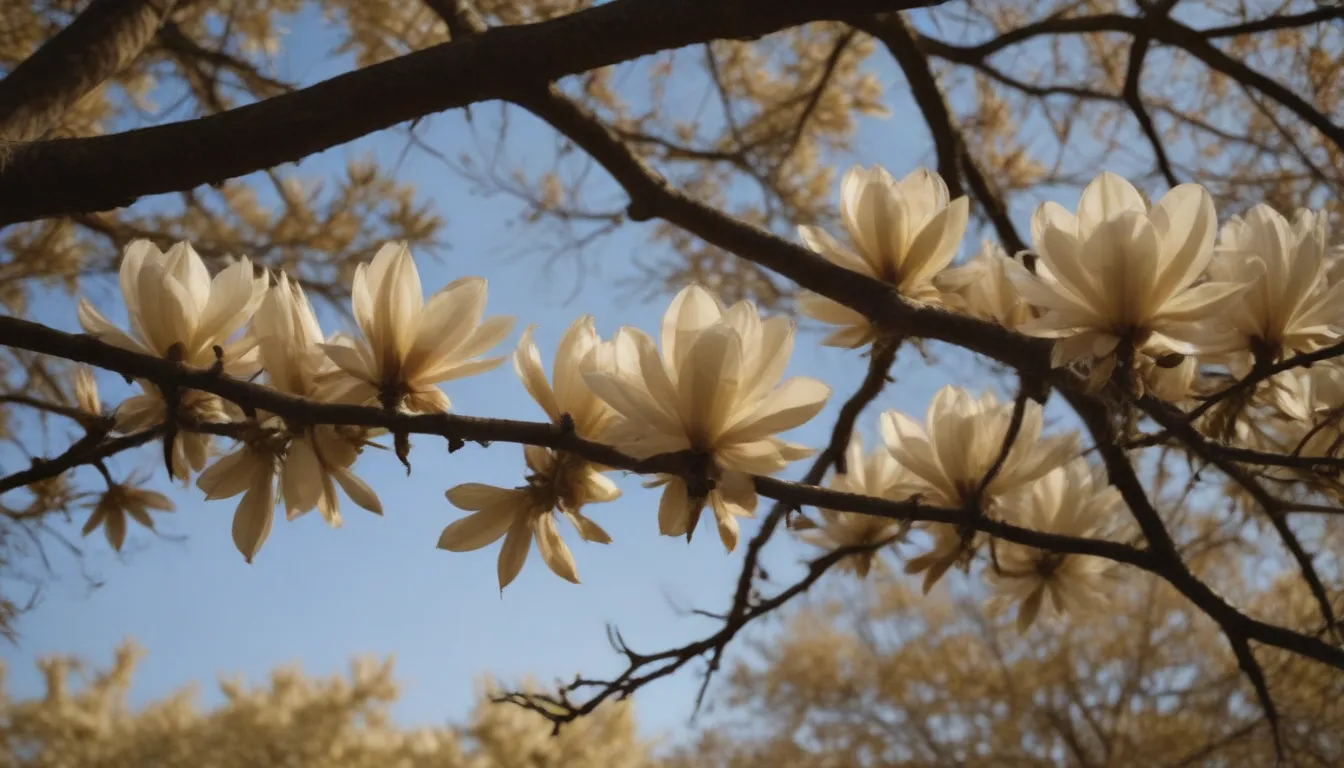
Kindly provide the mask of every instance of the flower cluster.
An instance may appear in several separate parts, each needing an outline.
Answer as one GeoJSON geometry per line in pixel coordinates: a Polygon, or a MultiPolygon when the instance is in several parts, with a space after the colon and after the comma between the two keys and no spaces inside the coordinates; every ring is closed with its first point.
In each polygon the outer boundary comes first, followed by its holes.
{"type": "MultiPolygon", "coordinates": [[[[1211,196],[1196,184],[1179,185],[1151,205],[1133,185],[1106,172],[1085,187],[1075,213],[1047,202],[1032,217],[1032,259],[1011,256],[989,242],[969,261],[952,267],[967,227],[968,200],[951,198],[938,174],[920,168],[898,181],[881,168],[854,169],[842,181],[843,242],[817,227],[800,228],[805,244],[836,265],[884,283],[908,301],[989,322],[1051,343],[1051,362],[1094,390],[1114,388],[1121,399],[1148,395],[1182,407],[1217,382],[1266,374],[1225,405],[1201,409],[1199,425],[1255,449],[1305,455],[1334,454],[1344,443],[1337,416],[1344,411],[1344,369],[1334,364],[1267,375],[1268,368],[1292,355],[1320,349],[1344,338],[1344,281],[1328,248],[1325,216],[1304,210],[1290,220],[1261,205],[1219,227],[1211,196]]],[[[692,284],[672,298],[657,338],[625,326],[603,341],[591,316],[580,317],[560,339],[548,376],[529,326],[512,355],[515,374],[555,428],[613,447],[637,461],[675,452],[695,470],[655,476],[647,485],[662,488],[656,519],[662,535],[691,537],[707,508],[728,551],[738,544],[740,519],[755,515],[758,477],[772,475],[812,451],[779,436],[814,418],[830,397],[830,387],[811,377],[785,378],[796,331],[788,317],[766,317],[748,300],[727,307],[712,292],[692,284]]],[[[387,412],[434,413],[450,408],[443,382],[492,370],[505,358],[484,356],[511,334],[513,317],[485,317],[486,281],[461,277],[427,298],[406,245],[389,243],[354,274],[351,307],[357,333],[325,336],[299,284],[239,259],[211,278],[199,255],[184,242],[163,253],[145,240],[128,246],[119,277],[130,330],[122,330],[83,300],[78,315],[86,332],[119,347],[237,376],[259,375],[280,392],[313,401],[378,406],[387,412]]],[[[1045,430],[1043,405],[1025,397],[1010,403],[949,386],[936,393],[922,424],[897,410],[881,415],[882,446],[867,454],[857,436],[830,488],[885,499],[908,500],[1047,533],[1089,538],[1113,529],[1121,500],[1081,457],[1077,434],[1045,430]]],[[[174,476],[191,475],[210,500],[239,496],[233,527],[235,545],[250,562],[267,538],[278,502],[291,520],[315,507],[332,526],[341,524],[337,487],[357,505],[381,515],[381,502],[351,469],[376,430],[302,423],[240,407],[200,391],[166,392],[143,380],[141,393],[115,409],[115,429],[128,432],[166,424],[165,453],[174,476]],[[211,463],[211,433],[234,436],[236,449],[211,463]]],[[[585,509],[621,496],[608,468],[568,451],[527,445],[522,485],[502,488],[469,481],[447,490],[448,502],[469,514],[445,527],[437,546],[460,553],[504,540],[497,559],[500,589],[517,577],[534,543],[551,572],[577,583],[576,562],[556,523],[562,515],[586,542],[612,541],[585,509]]],[[[904,565],[930,588],[949,570],[988,550],[987,575],[1003,600],[1018,603],[1018,623],[1025,630],[1047,605],[1055,613],[1095,603],[1106,570],[1098,559],[988,541],[970,525],[936,523],[918,528],[933,546],[904,565]]],[[[819,523],[802,518],[803,538],[825,548],[846,548],[844,564],[862,577],[875,565],[879,548],[907,538],[910,522],[822,508],[819,523]]],[[[149,526],[148,508],[172,510],[166,498],[110,483],[111,488],[94,507],[85,532],[102,526],[114,548],[122,545],[128,517],[149,526]]],[[[885,343],[882,328],[832,298],[806,293],[799,302],[803,314],[836,328],[822,343],[851,349],[885,343]]],[[[98,416],[101,404],[86,370],[76,381],[79,408],[98,416]]]]}

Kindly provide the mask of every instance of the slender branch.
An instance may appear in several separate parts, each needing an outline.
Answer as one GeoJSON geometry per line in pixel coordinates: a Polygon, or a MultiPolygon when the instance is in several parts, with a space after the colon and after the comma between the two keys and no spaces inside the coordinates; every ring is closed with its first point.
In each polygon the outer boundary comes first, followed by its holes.
{"type": "Polygon", "coordinates": [[[141,446],[155,439],[164,433],[164,427],[156,427],[120,437],[101,441],[78,441],[62,454],[51,459],[35,459],[30,468],[0,478],[0,494],[60,475],[79,466],[97,464],[116,454],[141,446]]]}
{"type": "Polygon", "coordinates": [[[175,4],[175,0],[93,0],[81,14],[0,81],[0,141],[21,142],[39,138],[52,129],[78,100],[130,64],[150,41],[175,4]]]}
{"type": "MultiPolygon", "coordinates": [[[[817,486],[821,483],[832,465],[840,475],[847,473],[846,452],[858,418],[862,411],[876,399],[890,379],[889,373],[901,345],[900,340],[883,339],[874,346],[865,378],[853,395],[844,403],[833,427],[828,445],[817,457],[800,482],[805,485],[817,486]]],[[[726,622],[731,623],[738,620],[748,612],[761,552],[789,511],[798,508],[783,502],[773,505],[756,533],[748,543],[733,600],[726,622]]],[[[713,674],[718,668],[727,644],[715,647],[697,696],[696,707],[700,707],[713,674]]]]}
{"type": "Polygon", "coordinates": [[[989,219],[1005,249],[1012,254],[1028,249],[1011,219],[1004,199],[970,153],[925,55],[919,48],[917,39],[901,13],[890,13],[855,22],[856,26],[882,42],[901,68],[930,131],[938,158],[939,173],[948,185],[950,196],[954,198],[964,194],[961,183],[962,174],[966,179],[966,185],[989,219]]]}
{"type": "Polygon", "coordinates": [[[379,130],[432,113],[508,96],[563,77],[605,67],[660,51],[715,39],[755,37],[802,23],[935,4],[941,0],[615,0],[543,22],[497,28],[350,72],[299,90],[209,116],[106,136],[18,144],[0,170],[0,225],[56,214],[95,211],[128,205],[142,196],[189,189],[296,161],[379,130]]]}
{"type": "MultiPolygon", "coordinates": [[[[196,368],[113,346],[87,336],[70,334],[19,318],[0,316],[0,336],[8,346],[82,362],[135,378],[148,379],[163,390],[194,389],[218,395],[246,408],[274,413],[294,425],[330,424],[384,428],[394,433],[439,435],[454,444],[500,442],[524,443],[566,451],[602,465],[644,474],[669,474],[702,482],[703,460],[683,452],[636,459],[609,446],[582,439],[564,425],[471,417],[445,413],[418,414],[390,413],[379,407],[315,402],[222,374],[218,370],[196,368]]],[[[858,495],[762,476],[752,477],[759,495],[794,506],[814,506],[911,522],[934,522],[966,527],[1018,544],[1061,553],[1091,555],[1134,566],[1161,576],[1231,634],[1275,646],[1344,670],[1344,651],[1316,638],[1253,619],[1226,602],[1186,568],[1119,444],[1099,402],[1064,391],[1098,440],[1111,477],[1150,538],[1147,550],[1120,542],[1047,533],[986,518],[976,510],[927,507],[915,499],[897,501],[858,495]]],[[[149,440],[141,434],[126,438],[149,440]]],[[[193,426],[179,425],[185,432],[193,426]]]]}

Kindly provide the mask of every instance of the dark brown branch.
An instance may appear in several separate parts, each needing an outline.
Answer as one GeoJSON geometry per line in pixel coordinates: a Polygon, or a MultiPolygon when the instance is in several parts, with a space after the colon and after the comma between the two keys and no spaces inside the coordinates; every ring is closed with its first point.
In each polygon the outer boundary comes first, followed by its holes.
{"type": "Polygon", "coordinates": [[[1040,36],[1097,32],[1119,32],[1135,36],[1148,35],[1155,41],[1184,50],[1211,68],[1270,97],[1312,126],[1344,151],[1344,126],[1339,125],[1292,90],[1216,47],[1204,33],[1173,20],[1148,17],[1137,18],[1118,14],[1099,14],[1079,17],[1053,17],[1017,28],[979,45],[960,46],[924,36],[920,37],[920,46],[941,58],[966,64],[974,64],[1003,49],[1040,36]]]}
{"type": "Polygon", "coordinates": [[[1122,90],[1124,100],[1151,146],[1159,169],[1169,186],[1176,187],[1180,182],[1173,169],[1163,142],[1143,101],[1140,89],[1140,81],[1143,71],[1145,58],[1151,44],[1151,37],[1140,34],[1130,46],[1126,77],[1122,90]]]}
{"type": "Polygon", "coordinates": [[[53,128],[78,100],[131,63],[149,42],[174,5],[176,0],[94,0],[77,18],[0,81],[0,141],[23,142],[40,138],[53,128]]]}
{"type": "MultiPolygon", "coordinates": [[[[702,482],[703,460],[680,453],[663,454],[638,461],[609,446],[582,439],[563,425],[471,417],[447,413],[418,414],[390,413],[378,407],[323,403],[297,397],[208,369],[194,368],[106,344],[89,336],[70,334],[19,318],[0,316],[0,337],[7,346],[55,356],[153,382],[163,390],[194,389],[218,395],[241,406],[274,413],[293,425],[330,424],[382,428],[394,432],[436,435],[454,442],[509,442],[535,445],[569,452],[599,464],[643,474],[670,474],[702,482]]],[[[924,506],[916,499],[896,501],[841,492],[763,476],[752,477],[758,494],[794,507],[813,506],[913,522],[934,522],[967,527],[1018,544],[1061,553],[1091,555],[1130,565],[1160,575],[1227,630],[1344,670],[1344,651],[1313,637],[1250,618],[1222,599],[1186,569],[1120,446],[1100,404],[1064,391],[1099,441],[1112,479],[1150,537],[1148,550],[1119,542],[1046,533],[986,518],[975,511],[924,506]]]]}
{"type": "Polygon", "coordinates": [[[0,478],[0,494],[57,476],[79,466],[97,464],[118,453],[144,445],[162,435],[164,430],[161,426],[116,438],[99,441],[78,441],[69,449],[55,458],[34,460],[30,468],[0,478]]]}
{"type": "Polygon", "coordinates": [[[106,136],[17,145],[0,174],[0,225],[56,214],[95,211],[128,205],[145,195],[184,190],[293,162],[368,134],[422,116],[543,87],[546,82],[634,59],[651,53],[715,39],[754,37],[802,23],[934,4],[939,0],[617,0],[540,23],[498,28],[347,73],[309,87],[215,115],[106,136]]]}

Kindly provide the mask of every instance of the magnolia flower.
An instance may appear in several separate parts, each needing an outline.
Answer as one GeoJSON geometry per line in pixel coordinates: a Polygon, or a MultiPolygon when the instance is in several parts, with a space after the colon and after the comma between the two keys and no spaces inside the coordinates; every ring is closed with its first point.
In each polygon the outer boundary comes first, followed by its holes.
{"type": "MultiPolygon", "coordinates": [[[[1019,631],[1025,631],[1035,620],[1043,604],[1048,604],[1054,614],[1061,614],[1104,602],[1101,580],[1111,564],[1102,558],[1043,550],[1002,540],[996,547],[996,567],[986,571],[993,585],[1000,594],[999,601],[1018,602],[1017,623],[1019,631]]],[[[1051,472],[1029,487],[1021,487],[1004,505],[1012,521],[1019,526],[1042,532],[1089,538],[1117,518],[1123,503],[1118,490],[1097,478],[1084,460],[1079,459],[1051,472]]]]}
{"type": "MultiPolygon", "coordinates": [[[[845,492],[894,500],[906,499],[918,491],[918,487],[906,469],[897,463],[883,446],[865,456],[861,438],[855,433],[847,449],[846,473],[833,475],[828,484],[830,488],[845,492]]],[[[818,508],[822,523],[816,529],[805,532],[801,537],[810,544],[827,549],[877,544],[892,539],[900,534],[903,525],[901,521],[871,515],[818,508]]],[[[853,570],[860,578],[866,577],[878,554],[875,550],[849,555],[840,563],[840,567],[853,570]]]]}
{"type": "Polygon", "coordinates": [[[991,391],[976,399],[961,387],[945,386],[937,392],[928,409],[924,428],[901,412],[887,411],[881,421],[883,438],[894,459],[914,476],[927,503],[954,508],[981,502],[992,506],[999,497],[1038,479],[1078,455],[1077,435],[1068,433],[1042,438],[1043,416],[1041,405],[1031,400],[1026,403],[1017,436],[997,472],[977,499],[982,481],[999,459],[1012,419],[1015,403],[1001,403],[991,391]]]}
{"type": "MultiPolygon", "coordinates": [[[[847,172],[842,182],[841,213],[853,251],[819,228],[804,226],[798,230],[807,246],[837,265],[890,284],[905,297],[921,301],[937,301],[940,296],[931,279],[952,260],[964,234],[968,218],[968,201],[965,195],[949,202],[948,187],[937,173],[919,167],[898,182],[884,169],[877,166],[871,169],[856,167],[847,172]]],[[[841,327],[823,340],[823,345],[855,348],[873,341],[876,332],[862,315],[828,298],[806,292],[799,298],[799,310],[818,321],[841,327]]]]}
{"type": "Polygon", "coordinates": [[[102,408],[97,385],[93,370],[87,365],[76,365],[74,390],[76,406],[83,412],[94,416],[102,416],[102,408]]]}
{"type": "Polygon", "coordinates": [[[525,460],[533,471],[525,486],[509,489],[478,483],[465,483],[448,490],[445,495],[454,506],[473,513],[450,524],[442,533],[438,543],[439,548],[456,552],[474,551],[505,537],[496,566],[501,591],[517,576],[525,562],[534,538],[542,558],[555,574],[572,583],[580,582],[571,552],[559,534],[553,512],[557,509],[566,516],[584,540],[605,544],[612,540],[599,525],[582,514],[579,507],[582,503],[611,501],[621,495],[610,480],[593,469],[590,464],[568,454],[558,454],[536,446],[524,446],[525,460]],[[569,491],[569,499],[558,492],[562,489],[569,491]]]}
{"type": "Polygon", "coordinates": [[[726,311],[717,298],[699,286],[688,286],[675,297],[664,316],[661,331],[661,353],[652,338],[634,328],[622,328],[613,339],[595,348],[588,358],[584,378],[595,394],[613,408],[616,414],[602,439],[641,459],[666,452],[693,451],[705,458],[713,489],[691,489],[683,477],[660,477],[653,484],[665,486],[659,510],[659,530],[665,535],[691,535],[706,501],[713,511],[722,542],[731,552],[738,538],[737,516],[752,516],[758,500],[750,474],[771,474],[809,452],[773,436],[807,422],[822,408],[831,390],[816,379],[798,377],[779,383],[792,351],[794,327],[786,317],[761,320],[755,306],[743,300],[726,311]]]}
{"type": "MultiPolygon", "coordinates": [[[[105,342],[125,349],[180,361],[192,366],[207,367],[220,363],[230,375],[250,375],[256,369],[250,336],[231,342],[230,338],[246,325],[262,298],[267,282],[265,277],[255,277],[252,264],[245,256],[211,279],[202,260],[188,242],[179,242],[165,254],[147,240],[136,240],[126,247],[120,270],[120,286],[132,330],[129,334],[116,327],[82,297],[78,307],[78,320],[87,333],[105,342]]],[[[124,432],[157,426],[170,418],[162,394],[149,381],[138,381],[144,393],[127,399],[116,409],[116,429],[124,432]]],[[[173,447],[170,469],[175,476],[186,478],[187,468],[201,470],[208,453],[209,435],[183,433],[173,447]]],[[[187,392],[181,399],[179,417],[194,421],[208,421],[219,414],[219,399],[199,392],[187,392]]]]}
{"type": "Polygon", "coordinates": [[[934,283],[942,293],[943,303],[973,317],[992,321],[1010,330],[1034,318],[1034,313],[1008,277],[1010,257],[998,243],[985,240],[976,256],[964,265],[944,270],[935,277],[934,283]]]}
{"type": "Polygon", "coordinates": [[[1088,357],[1098,360],[1091,371],[1094,386],[1104,381],[1114,368],[1116,351],[1122,344],[1155,359],[1173,354],[1192,355],[1207,341],[1208,330],[1201,321],[1215,314],[1244,290],[1244,284],[1215,282],[1196,285],[1212,255],[1216,221],[1212,197],[1199,185],[1184,184],[1174,187],[1150,209],[1133,185],[1113,174],[1104,172],[1084,188],[1076,217],[1052,201],[1041,205],[1033,218],[1033,237],[1041,268],[1035,276],[1019,265],[1009,273],[1027,301],[1044,311],[1040,317],[1017,328],[1028,335],[1056,339],[1051,362],[1058,367],[1088,357]]]}
{"type": "Polygon", "coordinates": [[[1312,352],[1338,339],[1344,318],[1344,283],[1330,284],[1327,279],[1326,243],[1327,235],[1325,214],[1302,210],[1292,224],[1270,207],[1260,203],[1241,217],[1232,217],[1221,230],[1216,257],[1208,267],[1213,279],[1250,286],[1239,301],[1225,312],[1223,319],[1231,329],[1222,351],[1232,353],[1234,372],[1241,376],[1248,372],[1253,355],[1272,361],[1289,353],[1312,352]]]}
{"type": "MultiPolygon", "coordinates": [[[[527,485],[509,490],[472,482],[449,489],[447,497],[455,506],[475,513],[448,525],[440,537],[438,548],[459,552],[479,549],[508,534],[498,560],[498,576],[501,590],[516,577],[526,558],[534,535],[543,558],[554,573],[572,582],[579,582],[571,553],[556,529],[553,511],[558,510],[568,518],[584,540],[607,544],[612,540],[603,529],[580,512],[587,503],[612,501],[621,495],[614,483],[600,472],[601,468],[574,454],[525,445],[525,459],[532,472],[527,478],[527,485]]],[[[554,423],[569,415],[577,434],[590,440],[601,433],[614,414],[586,385],[581,370],[583,359],[601,343],[590,315],[576,319],[561,339],[553,364],[554,388],[546,377],[530,327],[525,330],[513,357],[515,370],[529,393],[554,423]]]]}
{"type": "Polygon", "coordinates": [[[587,439],[594,439],[601,434],[613,415],[610,407],[593,393],[583,380],[582,365],[585,357],[601,343],[591,315],[584,315],[576,320],[565,333],[557,348],[553,364],[554,387],[548,382],[542,366],[539,352],[532,338],[532,326],[525,330],[513,357],[515,371],[531,396],[540,406],[552,422],[559,422],[566,414],[573,420],[575,433],[587,439]]]}
{"type": "Polygon", "coordinates": [[[220,458],[197,477],[197,485],[205,494],[207,501],[243,495],[235,511],[232,527],[232,534],[235,545],[248,563],[252,561],[268,536],[272,526],[276,501],[275,476],[285,452],[286,438],[273,419],[271,423],[250,428],[238,449],[220,458]]]}
{"type": "Polygon", "coordinates": [[[154,523],[148,510],[153,509],[165,512],[173,512],[176,506],[164,495],[155,491],[114,483],[99,497],[98,501],[90,506],[92,511],[82,530],[82,535],[87,536],[101,526],[108,541],[114,550],[120,551],[126,537],[128,516],[144,527],[154,530],[154,523]]]}
{"type": "Polygon", "coordinates": [[[451,402],[436,384],[494,369],[504,358],[476,359],[499,342],[512,330],[513,317],[495,316],[481,321],[486,301],[486,280],[473,277],[457,279],[425,301],[418,272],[405,243],[386,243],[379,251],[369,265],[358,265],[352,283],[352,310],[362,338],[341,338],[320,346],[340,370],[323,377],[325,398],[340,402],[401,407],[413,412],[438,412],[448,410],[451,402]]]}
{"type": "MultiPolygon", "coordinates": [[[[1010,429],[1015,403],[1001,403],[991,391],[976,399],[963,389],[945,385],[935,396],[927,412],[924,428],[896,410],[884,413],[881,423],[883,438],[894,459],[912,474],[924,501],[940,506],[961,507],[976,505],[992,514],[1003,496],[1033,482],[1078,455],[1077,435],[1069,433],[1042,438],[1043,416],[1041,405],[1031,400],[1025,404],[1019,430],[998,470],[986,485],[984,479],[998,462],[1010,429]]],[[[965,560],[976,544],[973,535],[944,524],[931,524],[927,528],[935,540],[934,550],[907,563],[907,573],[927,571],[925,585],[926,592],[951,565],[965,560]]]]}
{"type": "MultiPolygon", "coordinates": [[[[281,462],[280,482],[288,520],[317,507],[325,520],[333,527],[340,526],[339,503],[335,488],[337,483],[357,505],[378,514],[382,513],[381,503],[372,489],[350,470],[367,440],[368,432],[358,428],[319,425],[306,427],[294,432],[281,462]]],[[[318,378],[333,368],[320,347],[323,336],[314,312],[300,286],[281,273],[276,285],[268,291],[256,313],[253,323],[261,359],[271,385],[278,390],[301,397],[316,397],[318,390],[318,378]]]]}

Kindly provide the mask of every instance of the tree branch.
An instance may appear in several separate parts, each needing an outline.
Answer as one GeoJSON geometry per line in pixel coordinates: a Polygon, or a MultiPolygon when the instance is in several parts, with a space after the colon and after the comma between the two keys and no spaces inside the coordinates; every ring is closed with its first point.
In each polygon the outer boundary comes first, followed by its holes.
{"type": "Polygon", "coordinates": [[[506,98],[522,90],[541,88],[546,82],[666,50],[715,39],[755,37],[801,23],[938,4],[941,0],[616,0],[544,22],[498,28],[350,72],[309,87],[211,116],[105,136],[19,144],[0,171],[0,225],[56,214],[96,211],[130,204],[142,196],[194,188],[291,162],[408,120],[486,100],[506,98]]]}
{"type": "Polygon", "coordinates": [[[175,4],[175,0],[94,0],[79,16],[0,81],[0,142],[23,142],[39,138],[55,125],[78,100],[131,63],[150,41],[175,4]]]}
{"type": "MultiPolygon", "coordinates": [[[[70,334],[19,318],[0,316],[0,336],[8,346],[82,362],[135,378],[149,379],[163,390],[192,389],[212,393],[245,407],[274,413],[293,425],[328,424],[383,428],[395,433],[436,435],[450,440],[450,446],[468,442],[508,442],[534,445],[565,451],[605,466],[645,474],[669,474],[702,482],[703,460],[683,452],[635,459],[609,446],[582,439],[564,425],[462,416],[448,413],[411,414],[386,412],[383,408],[316,402],[223,374],[214,369],[196,368],[110,345],[89,336],[70,334]]],[[[1344,650],[1293,630],[1261,622],[1238,611],[1190,573],[1181,560],[1108,424],[1096,425],[1099,403],[1074,396],[1071,400],[1094,430],[1094,438],[1110,438],[1102,450],[1112,480],[1141,521],[1158,521],[1147,550],[1120,542],[1040,532],[985,517],[976,510],[927,507],[916,499],[896,501],[848,493],[762,476],[752,476],[758,494],[794,507],[811,506],[878,516],[900,521],[944,523],[974,529],[1014,543],[1060,553],[1090,555],[1137,567],[1161,576],[1232,634],[1287,650],[1344,670],[1344,650]]],[[[12,487],[14,481],[5,479],[0,487],[12,487]]],[[[232,430],[237,425],[223,425],[219,431],[232,430]]],[[[127,438],[150,439],[141,433],[127,438]]]]}

